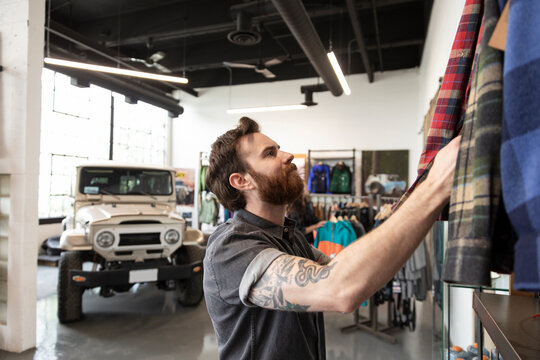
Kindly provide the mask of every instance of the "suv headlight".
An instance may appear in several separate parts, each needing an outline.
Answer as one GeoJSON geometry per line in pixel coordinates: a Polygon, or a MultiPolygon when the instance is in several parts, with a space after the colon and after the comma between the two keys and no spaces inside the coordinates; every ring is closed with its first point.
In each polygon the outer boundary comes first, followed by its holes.
{"type": "Polygon", "coordinates": [[[96,241],[99,246],[103,248],[105,248],[109,247],[113,245],[115,239],[114,234],[108,231],[104,231],[97,236],[96,241]]]}
{"type": "Polygon", "coordinates": [[[177,230],[173,229],[170,229],[165,233],[164,238],[165,241],[170,244],[174,244],[178,242],[180,239],[180,234],[177,230]]]}

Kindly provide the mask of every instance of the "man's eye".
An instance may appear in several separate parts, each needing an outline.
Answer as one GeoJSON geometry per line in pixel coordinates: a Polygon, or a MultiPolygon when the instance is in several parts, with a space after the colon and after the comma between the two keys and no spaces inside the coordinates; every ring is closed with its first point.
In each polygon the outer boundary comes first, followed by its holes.
{"type": "Polygon", "coordinates": [[[276,155],[276,151],[272,150],[267,152],[267,156],[274,156],[276,155]]]}

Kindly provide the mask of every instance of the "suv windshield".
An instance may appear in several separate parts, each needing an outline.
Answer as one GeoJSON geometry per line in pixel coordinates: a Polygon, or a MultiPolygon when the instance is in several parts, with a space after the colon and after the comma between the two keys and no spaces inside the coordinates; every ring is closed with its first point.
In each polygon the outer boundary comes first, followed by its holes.
{"type": "Polygon", "coordinates": [[[79,191],[84,194],[129,195],[172,195],[172,181],[170,172],[165,170],[156,170],[129,168],[108,168],[88,167],[81,169],[80,177],[79,191]]]}

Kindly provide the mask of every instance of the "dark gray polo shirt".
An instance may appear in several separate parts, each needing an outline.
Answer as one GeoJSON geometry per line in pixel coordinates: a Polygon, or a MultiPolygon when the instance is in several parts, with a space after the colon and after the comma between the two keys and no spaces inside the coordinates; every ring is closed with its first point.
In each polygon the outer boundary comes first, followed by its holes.
{"type": "Polygon", "coordinates": [[[219,226],[209,239],[204,262],[204,290],[206,303],[218,340],[220,359],[234,360],[249,359],[254,360],[311,359],[322,360],[326,358],[323,313],[270,310],[253,305],[248,299],[249,290],[258,280],[273,261],[284,253],[315,260],[312,248],[299,231],[295,229],[293,220],[285,218],[285,226],[276,225],[245,210],[240,210],[235,213],[234,218],[219,226]]]}

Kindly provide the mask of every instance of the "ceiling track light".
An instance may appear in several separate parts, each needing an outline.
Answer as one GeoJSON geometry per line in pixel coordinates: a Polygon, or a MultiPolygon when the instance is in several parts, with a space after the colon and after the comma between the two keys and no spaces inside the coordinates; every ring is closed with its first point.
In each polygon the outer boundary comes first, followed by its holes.
{"type": "Polygon", "coordinates": [[[236,108],[226,110],[227,114],[236,114],[249,113],[268,112],[277,111],[294,110],[298,110],[305,109],[309,106],[302,104],[294,104],[290,105],[284,105],[266,106],[258,107],[236,108]]]}
{"type": "Polygon", "coordinates": [[[342,87],[344,92],[347,96],[351,94],[351,90],[347,82],[339,64],[335,55],[333,51],[330,51],[327,55],[329,60],[336,75],[342,87]]]}
{"type": "Polygon", "coordinates": [[[48,64],[73,68],[100,72],[141,78],[171,82],[184,84],[188,84],[188,78],[157,74],[111,67],[90,64],[45,57],[44,62],[48,64]]]}

